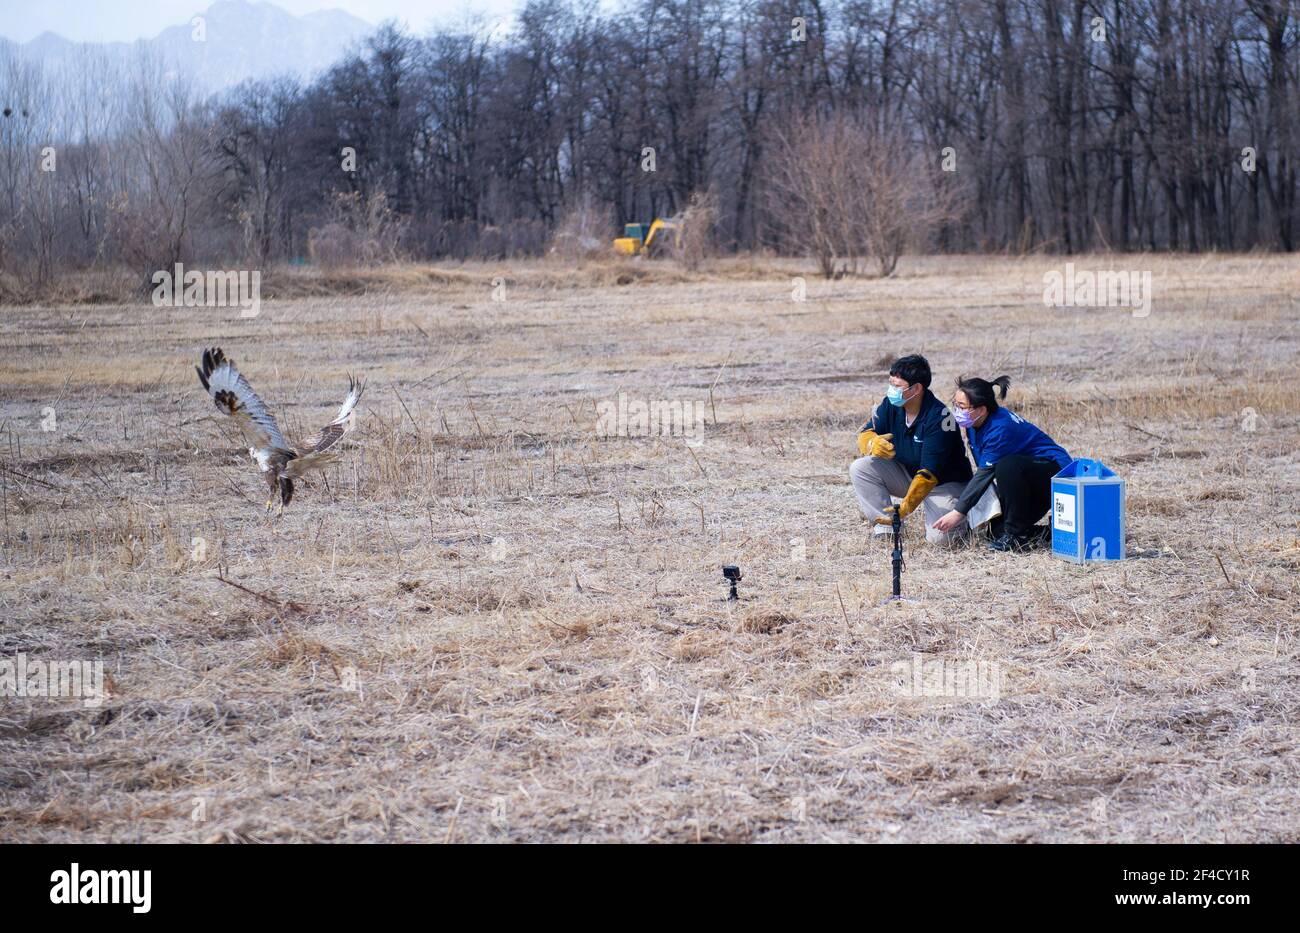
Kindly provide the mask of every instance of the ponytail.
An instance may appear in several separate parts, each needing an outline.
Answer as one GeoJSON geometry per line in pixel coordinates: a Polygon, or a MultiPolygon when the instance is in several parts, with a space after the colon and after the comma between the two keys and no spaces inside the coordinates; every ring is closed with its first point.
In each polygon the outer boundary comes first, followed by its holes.
{"type": "Polygon", "coordinates": [[[1002,375],[991,381],[976,377],[969,377],[963,376],[958,379],[956,385],[966,396],[971,408],[986,407],[990,414],[999,408],[998,399],[1005,400],[1010,384],[1010,378],[1006,375],[1002,375]],[[1000,390],[995,396],[995,389],[1000,390]]]}

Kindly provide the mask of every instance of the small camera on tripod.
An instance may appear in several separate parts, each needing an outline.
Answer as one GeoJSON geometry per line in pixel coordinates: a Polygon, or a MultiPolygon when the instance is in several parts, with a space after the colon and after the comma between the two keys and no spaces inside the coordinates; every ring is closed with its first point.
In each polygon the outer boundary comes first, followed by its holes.
{"type": "Polygon", "coordinates": [[[742,578],[742,574],[738,565],[723,565],[722,570],[723,575],[730,585],[729,593],[727,597],[728,601],[738,600],[737,584],[742,578]]]}

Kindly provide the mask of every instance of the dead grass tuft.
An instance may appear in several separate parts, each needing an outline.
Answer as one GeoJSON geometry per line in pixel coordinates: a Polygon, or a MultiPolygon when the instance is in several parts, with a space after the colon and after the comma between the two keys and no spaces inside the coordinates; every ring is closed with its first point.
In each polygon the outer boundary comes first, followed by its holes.
{"type": "Polygon", "coordinates": [[[781,631],[786,627],[797,622],[796,618],[782,611],[762,610],[748,612],[737,625],[738,631],[754,634],[773,634],[781,631]]]}

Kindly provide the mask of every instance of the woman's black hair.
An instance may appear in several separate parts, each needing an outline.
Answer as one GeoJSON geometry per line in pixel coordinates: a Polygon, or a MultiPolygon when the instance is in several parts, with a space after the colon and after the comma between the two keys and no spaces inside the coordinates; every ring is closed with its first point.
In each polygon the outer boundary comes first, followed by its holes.
{"type": "Polygon", "coordinates": [[[998,409],[998,397],[1004,400],[1010,385],[1009,376],[1003,375],[991,381],[976,377],[959,377],[956,384],[958,389],[966,395],[971,408],[986,407],[990,414],[998,409]],[[995,397],[994,387],[1000,389],[1000,396],[995,397]]]}

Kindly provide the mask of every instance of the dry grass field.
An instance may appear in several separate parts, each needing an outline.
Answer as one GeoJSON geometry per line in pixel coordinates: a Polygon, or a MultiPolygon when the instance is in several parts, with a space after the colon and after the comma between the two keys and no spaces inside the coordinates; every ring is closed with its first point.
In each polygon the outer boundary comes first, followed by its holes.
{"type": "Polygon", "coordinates": [[[1080,268],[1151,269],[1154,310],[1044,308],[1043,275],[1061,259],[910,258],[892,280],[817,280],[806,263],[724,259],[693,273],[666,263],[513,263],[268,276],[259,318],[222,308],[156,308],[146,303],[0,307],[1,659],[103,660],[108,697],[96,708],[71,698],[0,697],[0,841],[1025,841],[1300,841],[1300,411],[1300,261],[1287,257],[1075,257],[1080,268]],[[859,518],[847,478],[857,428],[881,398],[889,359],[911,351],[928,355],[942,399],[959,373],[1012,376],[1010,404],[1076,454],[1104,459],[1128,481],[1128,561],[1079,567],[1049,555],[934,550],[909,521],[905,603],[888,605],[889,550],[859,518]],[[264,489],[232,424],[215,411],[193,372],[202,347],[221,345],[295,437],[331,418],[353,372],[370,380],[344,463],[298,489],[282,519],[263,516],[264,489]],[[704,436],[598,437],[598,405],[617,396],[703,405],[704,436]],[[896,672],[916,658],[998,673],[996,697],[914,695],[896,672]],[[742,565],[741,602],[726,603],[722,563],[742,565]],[[807,301],[792,301],[794,275],[807,275],[807,301]]]}

